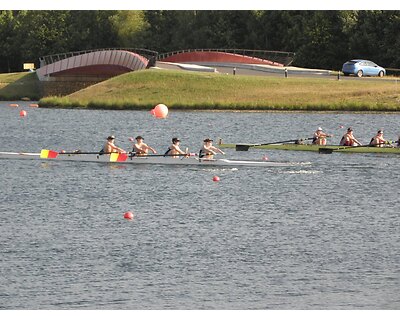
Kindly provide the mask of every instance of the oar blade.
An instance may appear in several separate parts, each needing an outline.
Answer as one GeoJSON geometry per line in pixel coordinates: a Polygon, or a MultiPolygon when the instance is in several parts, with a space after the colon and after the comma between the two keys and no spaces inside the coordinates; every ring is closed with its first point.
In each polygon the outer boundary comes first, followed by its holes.
{"type": "Polygon", "coordinates": [[[329,148],[319,148],[318,150],[320,154],[332,154],[334,150],[335,149],[329,148]]]}
{"type": "Polygon", "coordinates": [[[57,157],[58,156],[58,152],[51,150],[46,149],[42,149],[40,154],[40,158],[47,159],[53,159],[57,157]]]}
{"type": "Polygon", "coordinates": [[[252,145],[239,145],[241,144],[235,146],[236,151],[248,151],[250,146],[252,145]]]}
{"type": "Polygon", "coordinates": [[[110,162],[125,162],[127,160],[128,156],[128,154],[126,153],[111,153],[110,156],[110,162]]]}
{"type": "Polygon", "coordinates": [[[267,143],[259,144],[236,144],[235,147],[236,151],[248,151],[250,147],[264,146],[276,144],[291,143],[299,143],[300,141],[304,141],[311,140],[314,138],[307,138],[303,139],[296,139],[281,141],[267,143]]]}

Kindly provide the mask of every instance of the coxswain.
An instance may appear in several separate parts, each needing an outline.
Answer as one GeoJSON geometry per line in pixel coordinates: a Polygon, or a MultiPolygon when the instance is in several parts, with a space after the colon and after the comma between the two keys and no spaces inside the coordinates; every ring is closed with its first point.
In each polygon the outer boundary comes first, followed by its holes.
{"type": "Polygon", "coordinates": [[[133,144],[133,148],[132,152],[137,156],[140,156],[147,155],[149,150],[153,153],[155,154],[157,153],[155,149],[149,146],[145,143],[144,144],[144,139],[142,136],[138,136],[135,138],[137,143],[133,144]]]}
{"type": "Polygon", "coordinates": [[[212,139],[208,138],[207,138],[202,142],[204,142],[202,147],[199,152],[199,158],[203,158],[212,159],[214,155],[218,154],[216,153],[225,154],[222,150],[212,145],[213,141],[212,139]]]}
{"type": "Polygon", "coordinates": [[[362,144],[354,137],[353,133],[353,129],[350,127],[349,127],[346,132],[341,139],[340,144],[342,146],[361,146],[362,144]]]}
{"type": "Polygon", "coordinates": [[[314,132],[313,137],[312,144],[321,145],[326,145],[327,140],[325,139],[328,137],[333,137],[333,135],[324,133],[321,127],[318,127],[316,131],[314,132]]]}
{"type": "Polygon", "coordinates": [[[187,156],[187,153],[181,150],[180,146],[180,139],[176,137],[175,137],[173,138],[172,139],[172,143],[168,148],[168,149],[165,153],[165,155],[170,155],[175,157],[173,158],[177,158],[179,155],[183,155],[187,156]]]}
{"type": "Polygon", "coordinates": [[[383,134],[383,130],[379,130],[376,135],[372,138],[370,142],[370,146],[377,147],[383,147],[386,145],[390,145],[388,146],[393,147],[390,143],[390,142],[385,139],[384,140],[383,134]]]}
{"type": "Polygon", "coordinates": [[[119,152],[120,153],[126,153],[126,151],[121,148],[117,147],[114,143],[115,139],[116,139],[114,135],[108,137],[106,142],[105,143],[103,148],[100,152],[100,154],[102,154],[106,153],[106,154],[119,152]]]}

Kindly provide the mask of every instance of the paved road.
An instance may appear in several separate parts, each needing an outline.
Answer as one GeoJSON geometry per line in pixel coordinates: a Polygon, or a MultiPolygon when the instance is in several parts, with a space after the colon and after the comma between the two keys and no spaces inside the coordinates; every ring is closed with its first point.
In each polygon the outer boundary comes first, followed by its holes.
{"type": "MultiPolygon", "coordinates": [[[[260,67],[256,69],[250,69],[249,65],[241,65],[237,64],[233,66],[226,66],[214,65],[212,66],[218,73],[231,74],[232,76],[235,71],[235,75],[258,76],[263,76],[285,77],[285,73],[284,68],[264,67],[260,67]]],[[[309,69],[290,67],[288,67],[288,77],[313,77],[337,79],[337,73],[327,70],[309,69]]],[[[391,81],[397,83],[400,79],[395,77],[386,77],[382,78],[374,77],[367,77],[359,78],[355,76],[340,76],[340,80],[351,81],[391,81]]],[[[185,70],[178,66],[178,65],[160,62],[157,62],[157,67],[165,69],[180,70],[185,70]]],[[[207,66],[211,68],[211,65],[207,66]]]]}

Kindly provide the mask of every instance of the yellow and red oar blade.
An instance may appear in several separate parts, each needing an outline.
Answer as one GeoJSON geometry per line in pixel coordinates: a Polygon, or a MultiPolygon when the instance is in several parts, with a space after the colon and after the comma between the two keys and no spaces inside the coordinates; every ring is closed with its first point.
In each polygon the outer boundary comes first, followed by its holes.
{"type": "Polygon", "coordinates": [[[40,158],[46,158],[50,159],[55,158],[58,156],[58,152],[52,150],[42,149],[40,154],[40,158]]]}
{"type": "Polygon", "coordinates": [[[110,162],[123,162],[127,160],[128,156],[128,154],[124,153],[111,153],[110,156],[110,162]]]}

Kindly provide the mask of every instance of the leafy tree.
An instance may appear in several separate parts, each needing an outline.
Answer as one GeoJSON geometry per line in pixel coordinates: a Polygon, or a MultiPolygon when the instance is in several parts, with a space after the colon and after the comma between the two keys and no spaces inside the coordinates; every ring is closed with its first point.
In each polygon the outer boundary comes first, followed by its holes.
{"type": "Polygon", "coordinates": [[[296,53],[295,65],[305,67],[339,69],[346,60],[353,58],[364,58],[372,60],[386,67],[400,68],[400,38],[398,34],[400,27],[400,11],[252,11],[248,10],[236,11],[194,11],[167,11],[163,10],[143,11],[104,11],[100,10],[86,11],[0,11],[0,72],[20,71],[24,62],[36,62],[40,56],[59,53],[109,47],[142,47],[160,52],[165,52],[195,48],[228,48],[291,51],[296,53]]]}
{"type": "Polygon", "coordinates": [[[21,69],[20,63],[21,59],[21,53],[15,40],[17,33],[18,33],[19,23],[18,19],[15,18],[15,13],[11,11],[0,11],[0,72],[12,72],[10,71],[21,69]]]}
{"type": "Polygon", "coordinates": [[[113,26],[113,17],[117,11],[101,11],[97,10],[89,11],[82,11],[79,10],[75,11],[69,11],[66,22],[66,34],[69,42],[68,51],[78,51],[92,49],[114,47],[119,46],[117,33],[113,26]]]}
{"type": "Polygon", "coordinates": [[[67,11],[27,11],[17,16],[21,23],[16,39],[19,44],[23,57],[27,61],[36,61],[41,56],[56,53],[61,53],[68,49],[68,45],[65,33],[65,23],[67,15],[67,11]]]}
{"type": "Polygon", "coordinates": [[[112,28],[116,33],[118,38],[118,45],[124,47],[140,47],[144,45],[144,35],[146,30],[149,26],[147,21],[145,19],[145,15],[144,11],[128,11],[118,11],[113,15],[109,17],[112,28]]]}

